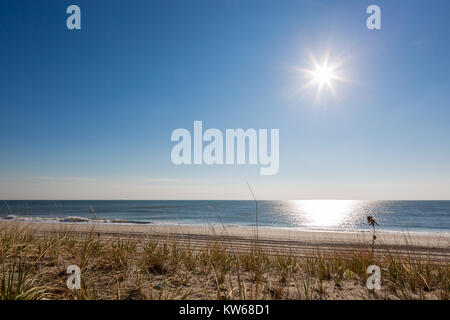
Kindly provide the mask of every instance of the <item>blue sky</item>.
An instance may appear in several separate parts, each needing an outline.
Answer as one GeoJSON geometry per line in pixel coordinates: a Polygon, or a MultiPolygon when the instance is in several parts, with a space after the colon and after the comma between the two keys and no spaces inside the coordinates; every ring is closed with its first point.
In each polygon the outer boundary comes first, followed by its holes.
{"type": "Polygon", "coordinates": [[[42,1],[2,0],[0,6],[0,199],[249,199],[248,180],[259,199],[450,199],[450,82],[448,1],[271,1],[265,0],[215,1],[81,1],[42,1]],[[259,176],[259,166],[174,166],[170,159],[172,131],[178,127],[192,130],[194,120],[202,120],[205,128],[263,128],[280,130],[280,170],[276,176],[259,176]],[[339,70],[347,80],[334,83],[336,97],[325,89],[319,101],[312,92],[299,90],[304,84],[297,68],[312,68],[310,55],[321,61],[327,51],[331,62],[345,60],[339,70]],[[66,7],[72,4],[80,5],[82,30],[70,31],[66,28],[66,7]],[[368,30],[366,9],[372,3],[381,7],[382,30],[368,30]]]}

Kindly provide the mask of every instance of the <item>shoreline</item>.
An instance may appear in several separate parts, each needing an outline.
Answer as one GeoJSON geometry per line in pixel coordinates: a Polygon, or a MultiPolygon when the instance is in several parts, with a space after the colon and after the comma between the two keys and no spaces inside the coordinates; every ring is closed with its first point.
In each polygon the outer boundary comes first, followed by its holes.
{"type": "MultiPolygon", "coordinates": [[[[108,218],[95,220],[91,218],[75,216],[61,217],[27,217],[12,215],[13,218],[0,217],[0,223],[49,224],[66,226],[70,225],[103,226],[126,226],[131,228],[134,226],[149,226],[184,227],[189,228],[194,227],[209,227],[213,226],[222,229],[224,225],[227,228],[256,228],[256,225],[223,224],[217,223],[194,223],[151,221],[135,221],[123,219],[112,220],[108,218]]],[[[337,233],[360,234],[368,233],[372,234],[373,230],[369,228],[363,229],[332,229],[309,227],[270,226],[264,225],[258,225],[259,230],[267,229],[272,230],[300,232],[337,233]]],[[[450,230],[432,229],[428,229],[424,228],[423,230],[413,229],[409,230],[405,228],[397,229],[381,229],[378,227],[376,231],[377,234],[404,234],[422,236],[441,235],[445,237],[450,235],[450,230]]]]}
{"type": "MultiPolygon", "coordinates": [[[[251,242],[257,238],[268,243],[272,241],[283,241],[287,243],[300,243],[305,245],[314,246],[328,245],[339,246],[369,244],[372,240],[372,230],[335,231],[331,230],[309,230],[293,228],[244,226],[230,225],[217,225],[179,224],[157,224],[98,223],[92,222],[87,223],[71,222],[42,222],[6,220],[0,222],[0,226],[14,226],[29,227],[40,233],[65,231],[79,233],[95,232],[112,236],[117,235],[124,235],[132,237],[158,236],[175,237],[207,237],[213,239],[222,240],[230,238],[237,240],[251,242]]],[[[417,232],[376,230],[376,243],[381,246],[395,248],[416,247],[433,249],[440,248],[445,251],[450,251],[450,233],[426,232],[417,232]]]]}

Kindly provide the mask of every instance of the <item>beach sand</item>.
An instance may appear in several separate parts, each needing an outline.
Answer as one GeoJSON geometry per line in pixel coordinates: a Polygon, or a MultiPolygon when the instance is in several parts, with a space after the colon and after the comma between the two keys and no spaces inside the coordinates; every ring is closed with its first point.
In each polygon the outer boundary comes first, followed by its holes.
{"type": "MultiPolygon", "coordinates": [[[[226,246],[234,246],[235,250],[246,250],[255,244],[277,254],[287,253],[302,256],[308,255],[312,251],[320,250],[322,253],[340,251],[347,251],[372,245],[373,230],[351,232],[335,231],[317,231],[281,228],[209,225],[184,225],[146,224],[140,225],[132,224],[110,223],[44,223],[12,222],[11,225],[18,225],[31,228],[36,232],[42,234],[60,232],[64,231],[81,235],[94,232],[105,237],[145,238],[150,236],[172,241],[176,241],[182,245],[188,241],[190,246],[201,247],[213,242],[218,242],[226,246]]],[[[409,253],[422,254],[446,262],[450,261],[450,233],[395,232],[376,231],[376,245],[379,252],[409,253]]]]}

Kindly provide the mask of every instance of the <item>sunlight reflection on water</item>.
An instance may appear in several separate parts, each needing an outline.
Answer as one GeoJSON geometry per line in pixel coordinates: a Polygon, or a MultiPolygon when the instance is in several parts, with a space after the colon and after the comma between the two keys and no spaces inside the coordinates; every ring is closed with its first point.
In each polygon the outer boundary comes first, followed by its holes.
{"type": "Polygon", "coordinates": [[[291,216],[297,224],[305,226],[318,227],[333,227],[346,226],[358,223],[360,218],[358,212],[362,202],[357,200],[296,200],[291,202],[293,216],[291,216]]]}

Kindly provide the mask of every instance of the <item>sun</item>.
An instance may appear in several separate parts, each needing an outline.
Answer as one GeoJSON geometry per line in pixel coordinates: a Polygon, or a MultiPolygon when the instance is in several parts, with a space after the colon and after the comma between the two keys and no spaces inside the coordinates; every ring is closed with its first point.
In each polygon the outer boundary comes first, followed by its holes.
{"type": "Polygon", "coordinates": [[[311,72],[312,74],[313,81],[320,85],[324,85],[325,84],[330,87],[331,87],[331,80],[336,78],[336,77],[331,68],[325,65],[326,66],[319,66],[314,70],[311,72]]]}
{"type": "Polygon", "coordinates": [[[332,63],[328,53],[323,60],[320,62],[310,55],[310,59],[312,64],[310,69],[298,69],[303,79],[303,85],[301,88],[301,90],[307,89],[316,91],[316,101],[320,100],[321,96],[325,94],[324,88],[335,96],[337,96],[335,88],[338,81],[343,81],[345,80],[340,73],[343,71],[340,68],[343,62],[341,61],[333,62],[332,63]]]}
{"type": "Polygon", "coordinates": [[[310,70],[303,70],[306,74],[308,81],[306,85],[308,87],[316,87],[317,91],[317,95],[316,96],[318,100],[322,92],[323,87],[325,87],[335,95],[333,83],[341,78],[337,75],[337,65],[330,65],[327,58],[321,65],[315,59],[313,62],[314,68],[310,70]]]}

